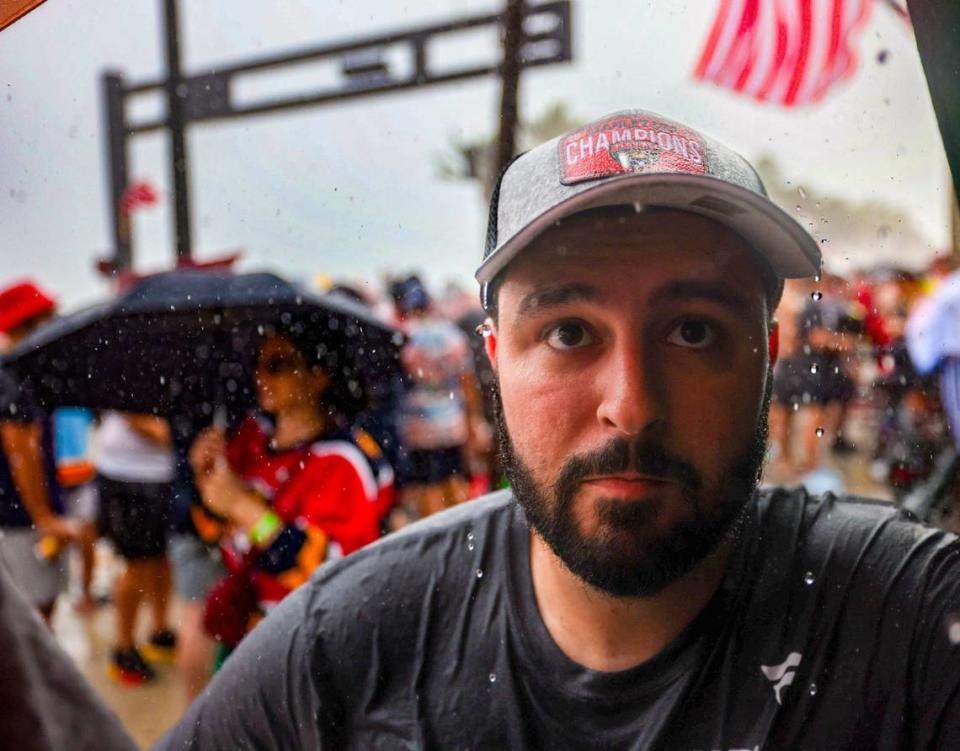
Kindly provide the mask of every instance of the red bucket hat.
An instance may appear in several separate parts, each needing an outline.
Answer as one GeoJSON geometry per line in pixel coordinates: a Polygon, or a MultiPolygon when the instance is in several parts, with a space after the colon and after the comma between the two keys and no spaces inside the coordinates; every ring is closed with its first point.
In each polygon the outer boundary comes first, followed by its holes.
{"type": "Polygon", "coordinates": [[[55,301],[31,282],[27,281],[10,286],[0,292],[0,333],[7,333],[34,317],[48,313],[54,310],[56,306],[55,301]]]}

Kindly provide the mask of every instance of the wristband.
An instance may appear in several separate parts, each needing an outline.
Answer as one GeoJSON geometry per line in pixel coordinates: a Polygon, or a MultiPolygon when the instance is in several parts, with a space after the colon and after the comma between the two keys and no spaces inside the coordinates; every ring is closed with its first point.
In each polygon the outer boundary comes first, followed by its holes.
{"type": "Polygon", "coordinates": [[[265,541],[270,540],[282,525],[280,517],[273,511],[268,509],[263,514],[249,532],[249,538],[254,545],[261,546],[265,541]]]}

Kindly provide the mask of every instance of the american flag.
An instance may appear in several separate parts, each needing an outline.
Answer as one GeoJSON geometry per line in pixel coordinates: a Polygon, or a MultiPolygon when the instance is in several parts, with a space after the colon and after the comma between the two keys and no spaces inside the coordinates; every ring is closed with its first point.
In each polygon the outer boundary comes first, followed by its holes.
{"type": "Polygon", "coordinates": [[[832,85],[851,76],[856,66],[856,57],[852,48],[853,38],[865,27],[873,0],[720,0],[720,8],[695,71],[695,77],[765,102],[775,103],[787,107],[819,102],[832,85]]]}

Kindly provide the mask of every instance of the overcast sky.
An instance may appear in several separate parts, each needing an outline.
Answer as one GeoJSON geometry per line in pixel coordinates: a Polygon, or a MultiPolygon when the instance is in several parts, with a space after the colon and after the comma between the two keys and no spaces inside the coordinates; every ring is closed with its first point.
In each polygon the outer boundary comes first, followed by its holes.
{"type": "MultiPolygon", "coordinates": [[[[242,248],[245,268],[269,268],[308,280],[318,273],[374,281],[387,270],[425,269],[431,281],[470,280],[480,252],[486,211],[476,184],[440,180],[435,162],[454,139],[486,136],[495,131],[499,90],[494,79],[478,79],[334,105],[192,127],[189,136],[195,245],[200,258],[242,248]]],[[[689,122],[751,157],[771,152],[793,183],[858,201],[878,199],[903,207],[922,231],[932,251],[946,247],[948,235],[947,172],[942,146],[910,29],[882,7],[877,7],[859,45],[861,61],[856,77],[815,107],[789,111],[757,104],[693,80],[691,74],[719,0],[574,0],[574,63],[527,71],[522,82],[522,114],[534,118],[556,101],[564,101],[575,116],[585,120],[634,105],[689,122]]],[[[28,275],[55,291],[68,307],[107,293],[93,262],[110,247],[103,141],[99,108],[99,75],[112,68],[137,81],[156,77],[163,66],[158,0],[50,0],[0,35],[0,285],[28,275]]],[[[184,69],[188,74],[255,55],[496,9],[499,4],[477,0],[367,0],[263,3],[252,0],[180,0],[184,69]]],[[[164,267],[173,257],[169,195],[161,206],[138,212],[135,222],[137,265],[140,270],[164,267]]],[[[168,190],[165,138],[153,134],[136,138],[131,150],[131,176],[168,190]]],[[[447,54],[483,58],[491,40],[472,37],[450,47],[447,54]]],[[[304,84],[301,78],[258,82],[269,89],[304,84]]]]}

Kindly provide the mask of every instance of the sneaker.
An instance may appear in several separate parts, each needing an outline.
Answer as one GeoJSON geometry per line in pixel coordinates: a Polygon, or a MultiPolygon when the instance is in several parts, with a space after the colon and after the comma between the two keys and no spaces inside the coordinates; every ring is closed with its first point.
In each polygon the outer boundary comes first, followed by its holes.
{"type": "Polygon", "coordinates": [[[167,629],[154,632],[149,639],[141,648],[143,656],[150,662],[169,663],[174,663],[177,641],[177,637],[173,632],[167,629]]]}
{"type": "Polygon", "coordinates": [[[126,685],[139,685],[155,679],[155,673],[145,661],[137,649],[133,647],[128,649],[117,649],[113,651],[107,673],[115,680],[126,685]]]}

